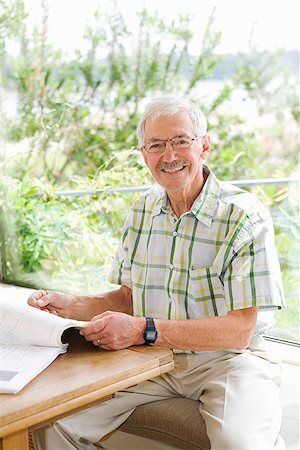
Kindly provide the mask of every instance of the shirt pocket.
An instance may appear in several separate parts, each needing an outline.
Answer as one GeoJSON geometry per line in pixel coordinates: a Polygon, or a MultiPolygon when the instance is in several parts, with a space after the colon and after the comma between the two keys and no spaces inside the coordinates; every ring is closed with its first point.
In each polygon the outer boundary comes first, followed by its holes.
{"type": "Polygon", "coordinates": [[[225,298],[224,290],[224,286],[217,273],[217,268],[213,266],[209,267],[200,267],[194,266],[189,272],[190,279],[189,286],[190,295],[189,308],[189,314],[191,318],[217,316],[223,316],[227,315],[228,311],[225,298]]]}

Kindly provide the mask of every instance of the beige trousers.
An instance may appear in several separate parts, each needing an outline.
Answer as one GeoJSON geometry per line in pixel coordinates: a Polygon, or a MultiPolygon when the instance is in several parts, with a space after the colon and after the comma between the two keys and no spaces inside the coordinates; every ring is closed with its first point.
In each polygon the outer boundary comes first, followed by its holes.
{"type": "Polygon", "coordinates": [[[174,354],[175,367],[171,372],[118,393],[115,398],[58,421],[52,425],[38,429],[32,434],[37,450],[96,450],[93,444],[122,424],[139,405],[172,397],[186,397],[199,401],[199,412],[204,418],[212,450],[285,450],[285,445],[279,434],[281,423],[281,407],[279,397],[280,371],[279,366],[249,352],[239,354],[222,351],[197,354],[174,354]]]}

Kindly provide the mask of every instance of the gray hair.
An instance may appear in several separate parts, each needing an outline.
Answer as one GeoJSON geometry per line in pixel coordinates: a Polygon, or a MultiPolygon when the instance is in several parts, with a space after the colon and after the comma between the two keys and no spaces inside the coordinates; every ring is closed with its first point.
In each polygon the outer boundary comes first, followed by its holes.
{"type": "Polygon", "coordinates": [[[195,134],[202,137],[207,133],[207,121],[202,111],[194,104],[187,99],[175,96],[167,95],[153,99],[150,103],[148,103],[137,127],[137,134],[139,147],[143,147],[145,143],[144,141],[145,135],[145,126],[146,120],[150,119],[154,121],[163,116],[169,116],[174,115],[181,110],[185,111],[188,117],[190,118],[195,134]]]}

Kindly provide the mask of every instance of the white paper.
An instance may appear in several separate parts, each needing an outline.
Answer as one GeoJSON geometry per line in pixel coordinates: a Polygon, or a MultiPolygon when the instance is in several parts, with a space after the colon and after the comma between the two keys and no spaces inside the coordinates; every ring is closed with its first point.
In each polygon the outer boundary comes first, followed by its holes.
{"type": "Polygon", "coordinates": [[[31,381],[36,375],[44,370],[60,353],[65,353],[67,346],[61,348],[55,347],[27,346],[18,347],[13,345],[0,344],[0,359],[1,363],[0,370],[0,393],[16,393],[31,381]]]}
{"type": "Polygon", "coordinates": [[[65,319],[29,306],[26,302],[9,300],[0,300],[0,393],[16,393],[43,370],[61,353],[66,352],[68,344],[63,344],[61,339],[64,331],[70,328],[79,328],[85,323],[80,321],[65,319]]]}

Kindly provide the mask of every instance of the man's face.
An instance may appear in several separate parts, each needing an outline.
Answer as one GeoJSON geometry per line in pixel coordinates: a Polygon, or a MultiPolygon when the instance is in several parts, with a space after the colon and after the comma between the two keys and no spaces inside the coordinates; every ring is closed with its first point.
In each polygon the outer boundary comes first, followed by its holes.
{"type": "MultiPolygon", "coordinates": [[[[165,151],[162,153],[148,153],[143,147],[142,152],[144,159],[156,181],[167,190],[168,193],[185,190],[187,194],[193,194],[199,191],[199,182],[201,190],[203,180],[202,169],[202,159],[206,158],[209,152],[209,138],[206,136],[193,141],[189,148],[178,150],[174,150],[170,142],[167,142],[165,151]]],[[[192,138],[196,137],[190,120],[185,112],[179,112],[171,116],[163,116],[154,121],[148,119],[145,124],[145,143],[149,141],[171,139],[178,136],[188,136],[192,138]]]]}

